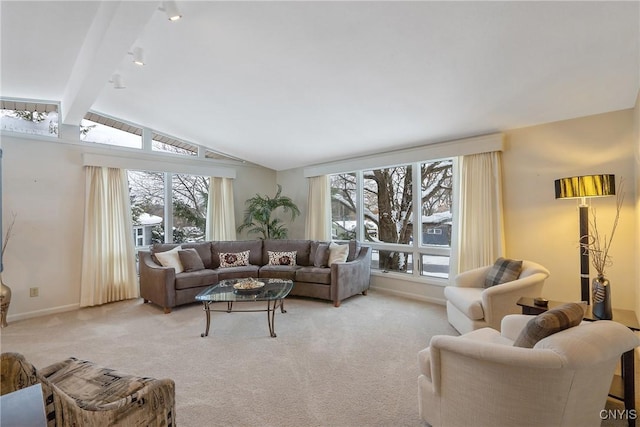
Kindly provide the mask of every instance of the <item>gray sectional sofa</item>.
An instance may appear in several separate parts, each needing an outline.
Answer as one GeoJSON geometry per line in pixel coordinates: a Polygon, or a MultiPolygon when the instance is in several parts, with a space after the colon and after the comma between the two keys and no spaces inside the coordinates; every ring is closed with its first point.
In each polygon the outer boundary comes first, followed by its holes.
{"type": "MultiPolygon", "coordinates": [[[[371,248],[354,241],[348,242],[349,250],[346,261],[327,265],[329,242],[306,240],[250,240],[246,241],[213,241],[179,244],[183,249],[195,249],[203,265],[176,274],[176,268],[162,266],[155,254],[169,251],[176,248],[178,244],[155,244],[147,251],[139,251],[140,295],[147,302],[152,302],[162,307],[167,314],[173,307],[195,302],[195,296],[207,287],[225,279],[236,278],[276,278],[293,280],[294,285],[290,295],[317,298],[332,301],[337,308],[342,300],[360,293],[366,295],[370,282],[371,248]],[[284,265],[269,263],[269,256],[279,252],[295,252],[295,265],[284,265]],[[235,254],[248,252],[248,265],[232,266],[221,265],[230,255],[235,260],[235,254]]],[[[188,252],[180,251],[180,260],[188,252]]],[[[185,260],[186,266],[191,267],[189,261],[185,260]]]]}

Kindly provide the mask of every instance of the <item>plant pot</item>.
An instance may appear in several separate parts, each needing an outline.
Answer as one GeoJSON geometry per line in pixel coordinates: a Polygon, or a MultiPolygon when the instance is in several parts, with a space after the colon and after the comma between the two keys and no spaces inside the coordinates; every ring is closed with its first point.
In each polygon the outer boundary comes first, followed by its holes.
{"type": "Polygon", "coordinates": [[[602,320],[612,320],[611,295],[610,281],[602,276],[599,276],[594,278],[592,284],[592,297],[593,303],[592,312],[595,317],[602,320]]]}

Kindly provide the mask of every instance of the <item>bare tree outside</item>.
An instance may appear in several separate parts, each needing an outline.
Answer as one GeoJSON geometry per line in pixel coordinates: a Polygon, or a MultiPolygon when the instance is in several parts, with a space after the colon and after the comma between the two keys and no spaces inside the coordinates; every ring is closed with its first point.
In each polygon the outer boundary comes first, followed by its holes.
{"type": "MultiPolygon", "coordinates": [[[[362,211],[365,224],[365,241],[380,242],[398,244],[412,244],[413,226],[424,227],[423,219],[427,217],[430,222],[435,214],[451,212],[452,197],[452,160],[445,160],[420,164],[421,190],[421,206],[416,210],[413,204],[413,165],[408,165],[365,171],[363,185],[364,190],[362,211]]],[[[356,175],[352,173],[331,175],[332,205],[332,221],[334,238],[343,239],[355,238],[355,228],[357,221],[356,175]]],[[[396,271],[408,271],[410,260],[405,252],[379,250],[379,268],[383,270],[396,271]]],[[[435,217],[450,222],[450,214],[435,217]]]]}

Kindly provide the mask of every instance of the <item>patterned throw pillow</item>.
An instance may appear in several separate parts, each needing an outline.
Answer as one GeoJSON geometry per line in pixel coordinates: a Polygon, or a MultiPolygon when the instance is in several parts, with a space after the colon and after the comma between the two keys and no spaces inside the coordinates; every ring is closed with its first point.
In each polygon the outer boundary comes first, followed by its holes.
{"type": "Polygon", "coordinates": [[[189,248],[178,251],[180,261],[185,271],[187,272],[203,270],[204,269],[204,265],[202,260],[196,249],[192,248],[189,248]]]}
{"type": "Polygon", "coordinates": [[[533,348],[537,342],[550,335],[580,324],[583,319],[585,311],[585,305],[576,303],[568,303],[542,313],[531,319],[522,330],[514,342],[513,346],[528,348],[533,348]]]}
{"type": "Polygon", "coordinates": [[[287,252],[282,252],[268,251],[268,256],[269,258],[268,265],[275,265],[296,266],[296,261],[297,251],[287,252]]]}
{"type": "Polygon", "coordinates": [[[488,288],[497,285],[518,279],[522,269],[522,261],[520,261],[499,257],[489,271],[486,277],[485,276],[484,288],[488,288]]]}
{"type": "Polygon", "coordinates": [[[220,265],[221,268],[231,267],[244,266],[249,265],[249,256],[250,250],[237,253],[219,253],[220,265]]]}

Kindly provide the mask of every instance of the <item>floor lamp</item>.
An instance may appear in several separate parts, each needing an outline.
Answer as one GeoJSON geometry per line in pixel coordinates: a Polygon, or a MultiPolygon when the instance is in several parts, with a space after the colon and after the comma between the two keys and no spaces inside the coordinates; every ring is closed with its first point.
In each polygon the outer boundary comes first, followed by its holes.
{"type": "Polygon", "coordinates": [[[583,249],[583,245],[588,243],[589,235],[589,206],[587,202],[587,198],[608,196],[615,195],[615,175],[611,174],[599,175],[578,176],[563,178],[555,180],[555,199],[562,199],[568,198],[575,199],[579,199],[579,238],[581,292],[581,300],[590,305],[589,278],[589,252],[583,249]]]}

